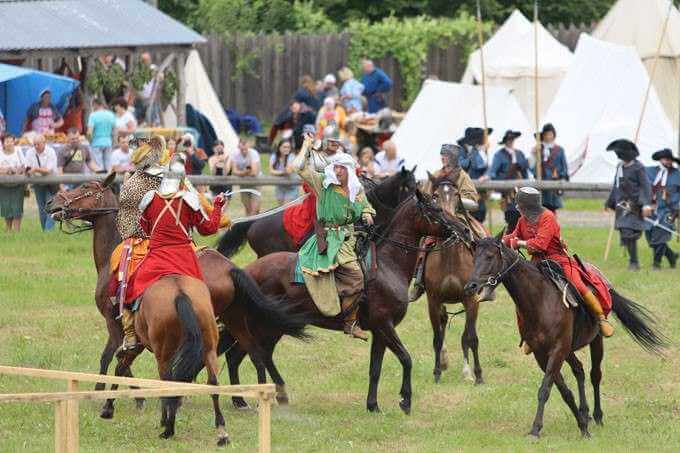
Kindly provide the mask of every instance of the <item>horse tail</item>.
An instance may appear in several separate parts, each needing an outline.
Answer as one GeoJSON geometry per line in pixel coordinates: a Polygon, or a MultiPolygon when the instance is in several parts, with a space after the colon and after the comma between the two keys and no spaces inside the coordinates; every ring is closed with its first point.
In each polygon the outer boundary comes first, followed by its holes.
{"type": "Polygon", "coordinates": [[[203,367],[203,341],[202,334],[197,317],[190,299],[185,293],[181,292],[175,298],[175,305],[179,321],[184,331],[184,337],[183,341],[171,360],[170,367],[170,376],[171,380],[183,382],[191,382],[203,367]]]}
{"type": "Polygon", "coordinates": [[[294,313],[290,304],[285,304],[285,298],[269,298],[262,292],[257,284],[243,269],[234,268],[229,271],[235,286],[235,301],[243,306],[251,317],[258,322],[285,335],[288,335],[301,340],[307,340],[311,338],[304,328],[315,319],[312,315],[301,313],[294,313]]]}
{"type": "Polygon", "coordinates": [[[248,232],[250,228],[255,221],[252,220],[235,224],[220,237],[216,246],[216,249],[225,257],[230,258],[242,248],[246,241],[248,232]]]}
{"type": "Polygon", "coordinates": [[[612,297],[612,308],[617,318],[622,324],[625,329],[642,348],[651,353],[662,355],[662,349],[668,345],[668,339],[654,328],[656,322],[651,312],[643,306],[632,301],[621,295],[612,289],[610,292],[612,297]]]}

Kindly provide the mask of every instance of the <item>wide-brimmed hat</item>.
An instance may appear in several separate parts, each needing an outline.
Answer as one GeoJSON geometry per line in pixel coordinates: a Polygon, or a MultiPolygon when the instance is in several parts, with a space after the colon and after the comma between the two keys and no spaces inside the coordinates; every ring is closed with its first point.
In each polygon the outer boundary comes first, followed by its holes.
{"type": "Polygon", "coordinates": [[[636,144],[626,139],[619,139],[612,142],[607,146],[606,151],[614,151],[618,158],[626,162],[633,160],[639,156],[639,151],[636,144]]]}
{"type": "MultiPolygon", "coordinates": [[[[482,145],[484,142],[484,129],[477,127],[470,127],[465,129],[464,136],[458,140],[458,144],[462,146],[466,144],[471,146],[482,145]]],[[[491,135],[493,131],[493,128],[487,128],[486,133],[487,137],[491,135]]]]}
{"type": "Polygon", "coordinates": [[[504,144],[509,140],[513,140],[521,136],[521,132],[517,131],[507,130],[504,135],[499,144],[504,144]]]}
{"type": "Polygon", "coordinates": [[[655,161],[659,161],[664,158],[673,160],[675,162],[679,164],[680,164],[680,158],[674,156],[671,150],[667,148],[660,150],[652,154],[652,159],[655,161]]]}

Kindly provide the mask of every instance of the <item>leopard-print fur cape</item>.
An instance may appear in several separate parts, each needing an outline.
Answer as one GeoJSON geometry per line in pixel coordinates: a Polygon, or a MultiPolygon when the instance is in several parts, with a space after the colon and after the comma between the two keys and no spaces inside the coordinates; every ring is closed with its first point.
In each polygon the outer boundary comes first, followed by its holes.
{"type": "Polygon", "coordinates": [[[123,240],[130,238],[147,238],[140,224],[141,213],[139,209],[139,204],[145,194],[149,191],[158,189],[162,178],[154,176],[138,170],[123,184],[120,191],[119,204],[119,210],[117,218],[117,228],[123,240]]]}

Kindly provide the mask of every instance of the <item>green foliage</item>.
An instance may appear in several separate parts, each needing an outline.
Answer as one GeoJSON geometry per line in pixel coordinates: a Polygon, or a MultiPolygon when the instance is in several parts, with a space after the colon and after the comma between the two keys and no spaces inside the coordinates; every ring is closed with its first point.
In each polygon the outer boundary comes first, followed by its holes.
{"type": "Polygon", "coordinates": [[[137,91],[142,90],[145,85],[151,80],[153,76],[153,72],[150,66],[138,61],[135,66],[130,76],[130,82],[133,88],[137,91]]]}
{"type": "MultiPolygon", "coordinates": [[[[475,48],[477,41],[476,21],[468,13],[462,13],[454,19],[435,19],[424,17],[409,18],[401,20],[394,17],[389,17],[380,22],[372,24],[365,20],[350,22],[348,29],[352,35],[349,50],[349,64],[358,71],[359,64],[361,57],[378,58],[392,55],[399,63],[405,90],[405,104],[410,103],[419,91],[423,74],[423,66],[426,60],[429,47],[434,46],[445,48],[452,45],[456,45],[463,49],[465,58],[475,48]]],[[[490,28],[489,24],[483,25],[488,33],[490,28]]]]}
{"type": "Polygon", "coordinates": [[[174,71],[170,70],[165,70],[164,77],[161,94],[161,102],[163,106],[167,106],[173,99],[178,91],[178,79],[177,75],[174,71]]]}
{"type": "Polygon", "coordinates": [[[110,99],[120,95],[124,88],[125,78],[125,74],[120,65],[116,64],[107,67],[97,60],[94,66],[90,72],[85,82],[85,86],[90,93],[110,99]]]}

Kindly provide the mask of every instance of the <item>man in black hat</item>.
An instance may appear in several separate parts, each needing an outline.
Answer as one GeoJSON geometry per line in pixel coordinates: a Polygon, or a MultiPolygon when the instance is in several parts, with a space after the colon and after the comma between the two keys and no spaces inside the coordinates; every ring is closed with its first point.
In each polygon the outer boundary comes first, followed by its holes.
{"type": "MultiPolygon", "coordinates": [[[[484,129],[476,127],[466,128],[464,136],[457,141],[461,148],[459,154],[459,159],[460,167],[469,175],[472,180],[485,180],[488,167],[488,162],[484,129]]],[[[485,221],[486,211],[485,203],[486,193],[482,192],[479,197],[479,205],[477,211],[471,213],[472,217],[482,223],[485,221]]],[[[493,132],[493,128],[487,128],[486,133],[486,138],[493,132]]]]}
{"type": "Polygon", "coordinates": [[[614,151],[621,162],[617,167],[613,186],[604,208],[616,210],[615,227],[620,233],[621,244],[626,247],[629,255],[629,264],[628,269],[635,271],[640,269],[637,250],[637,240],[641,237],[642,231],[648,229],[648,225],[643,218],[652,214],[651,204],[652,200],[652,194],[651,185],[646,173],[645,168],[637,159],[639,152],[637,146],[631,141],[624,139],[618,139],[608,145],[607,151],[614,151]]]}
{"type": "MultiPolygon", "coordinates": [[[[488,175],[492,180],[505,180],[528,179],[529,162],[521,150],[515,149],[514,144],[515,140],[522,134],[517,131],[507,130],[499,144],[504,145],[494,155],[488,175]]],[[[512,231],[519,218],[519,214],[514,202],[514,191],[504,191],[502,194],[501,206],[509,231],[512,231]]]]}
{"type": "MultiPolygon", "coordinates": [[[[564,149],[555,143],[556,131],[554,127],[550,122],[544,125],[540,135],[541,141],[542,163],[541,167],[543,180],[569,180],[568,166],[564,149]]],[[[544,206],[554,212],[563,207],[561,196],[561,191],[553,190],[546,190],[542,192],[543,204],[544,206]]],[[[537,174],[536,167],[532,173],[537,174]]]]}
{"type": "Polygon", "coordinates": [[[673,163],[680,163],[680,159],[674,156],[669,148],[654,152],[652,159],[659,162],[659,166],[647,167],[647,175],[652,185],[652,202],[656,208],[651,220],[659,223],[645,232],[648,243],[653,250],[653,269],[660,269],[663,257],[667,258],[671,268],[675,268],[678,260],[678,254],[671,249],[668,244],[672,236],[671,232],[676,230],[674,225],[680,211],[680,172],[673,163]]]}

